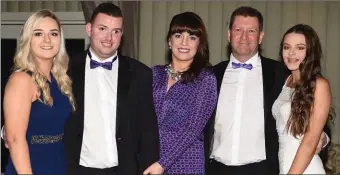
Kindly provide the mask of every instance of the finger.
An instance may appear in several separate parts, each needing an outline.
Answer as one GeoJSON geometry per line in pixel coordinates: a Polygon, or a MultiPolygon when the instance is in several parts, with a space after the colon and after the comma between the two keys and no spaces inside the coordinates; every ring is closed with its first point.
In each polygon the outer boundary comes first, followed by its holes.
{"type": "Polygon", "coordinates": [[[321,151],[322,147],[322,142],[319,142],[317,146],[315,154],[317,154],[321,151]]]}
{"type": "Polygon", "coordinates": [[[323,140],[325,137],[325,133],[323,132],[321,136],[321,140],[323,140]]]}
{"type": "Polygon", "coordinates": [[[319,154],[321,150],[322,149],[317,149],[315,154],[319,154]]]}
{"type": "Polygon", "coordinates": [[[6,148],[8,149],[9,148],[8,144],[7,139],[4,139],[4,143],[6,148]]]}
{"type": "Polygon", "coordinates": [[[149,167],[148,169],[146,169],[143,173],[143,175],[146,175],[150,173],[149,167]]]}

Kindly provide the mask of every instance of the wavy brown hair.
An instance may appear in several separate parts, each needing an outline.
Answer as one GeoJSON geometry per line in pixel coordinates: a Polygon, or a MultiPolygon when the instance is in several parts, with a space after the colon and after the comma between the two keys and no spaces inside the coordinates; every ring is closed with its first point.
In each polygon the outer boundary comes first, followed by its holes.
{"type": "MultiPolygon", "coordinates": [[[[202,19],[195,13],[191,12],[185,12],[176,15],[172,18],[167,36],[167,41],[169,41],[172,35],[176,33],[180,33],[187,32],[191,35],[196,35],[199,39],[199,44],[197,49],[197,53],[195,54],[194,59],[190,66],[188,70],[184,71],[182,75],[182,79],[184,83],[190,82],[194,81],[196,77],[200,74],[201,70],[210,66],[209,59],[209,53],[208,38],[206,29],[202,19]]],[[[169,48],[168,57],[169,61],[172,61],[171,51],[169,48]]]]}
{"type": "Polygon", "coordinates": [[[295,89],[291,97],[292,101],[291,106],[291,115],[288,120],[286,128],[292,135],[296,137],[301,135],[305,133],[308,127],[313,106],[314,102],[314,93],[316,85],[316,78],[321,76],[321,65],[320,61],[322,57],[322,50],[320,41],[318,36],[314,29],[308,25],[302,24],[297,24],[291,28],[285,33],[281,42],[280,56],[283,61],[282,53],[284,40],[287,34],[293,33],[300,34],[304,35],[306,43],[306,56],[299,66],[300,75],[300,79],[296,84],[295,89]]]}

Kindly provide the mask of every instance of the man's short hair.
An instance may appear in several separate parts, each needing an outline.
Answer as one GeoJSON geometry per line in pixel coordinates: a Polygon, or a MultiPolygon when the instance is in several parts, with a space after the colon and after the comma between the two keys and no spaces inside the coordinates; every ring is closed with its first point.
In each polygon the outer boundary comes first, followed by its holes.
{"type": "Polygon", "coordinates": [[[97,6],[94,10],[91,17],[90,22],[90,23],[94,23],[93,22],[98,14],[101,13],[105,14],[109,16],[116,17],[123,17],[121,9],[119,7],[112,3],[106,2],[107,3],[102,3],[97,6]]]}
{"type": "Polygon", "coordinates": [[[262,31],[263,31],[263,17],[261,13],[257,10],[251,7],[247,6],[242,6],[238,8],[232,13],[229,25],[229,29],[231,29],[234,22],[236,16],[251,17],[256,17],[258,20],[259,26],[259,30],[262,31]]]}

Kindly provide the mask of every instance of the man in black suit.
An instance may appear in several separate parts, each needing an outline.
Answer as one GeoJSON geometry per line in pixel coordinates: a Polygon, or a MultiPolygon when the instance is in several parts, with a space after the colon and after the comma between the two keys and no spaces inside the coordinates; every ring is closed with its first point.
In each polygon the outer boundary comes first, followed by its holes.
{"type": "Polygon", "coordinates": [[[279,148],[278,141],[278,135],[276,129],[276,123],[271,111],[273,104],[281,91],[289,72],[281,63],[264,57],[259,54],[258,50],[264,36],[263,27],[263,18],[260,12],[253,8],[249,7],[241,7],[232,12],[228,34],[228,39],[231,45],[231,51],[230,60],[221,62],[214,67],[214,71],[217,78],[219,97],[218,104],[214,115],[208,123],[205,129],[205,145],[207,173],[212,175],[219,174],[245,175],[252,174],[279,174],[279,169],[278,152],[279,148]]]}
{"type": "Polygon", "coordinates": [[[157,120],[154,109],[152,95],[152,74],[151,69],[134,59],[119,54],[117,50],[119,46],[123,32],[123,19],[121,10],[115,5],[111,3],[104,3],[97,6],[92,15],[91,20],[86,26],[86,30],[91,42],[89,49],[71,59],[69,75],[73,81],[73,91],[76,104],[76,110],[66,123],[64,139],[68,169],[68,174],[92,174],[100,174],[133,175],[139,174],[159,158],[159,144],[157,120]]]}

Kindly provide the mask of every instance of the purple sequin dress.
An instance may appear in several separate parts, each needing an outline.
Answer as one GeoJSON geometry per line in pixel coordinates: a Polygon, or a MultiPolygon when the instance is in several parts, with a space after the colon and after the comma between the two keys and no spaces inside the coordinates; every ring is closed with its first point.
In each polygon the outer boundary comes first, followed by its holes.
{"type": "Polygon", "coordinates": [[[202,71],[196,80],[192,83],[185,84],[180,82],[175,83],[167,92],[167,88],[168,76],[164,66],[156,66],[152,68],[153,72],[153,94],[156,112],[158,120],[160,140],[160,160],[158,161],[165,170],[165,174],[204,174],[205,165],[204,158],[204,141],[203,130],[208,120],[212,114],[217,102],[217,96],[216,79],[213,72],[206,70],[202,71]]]}

